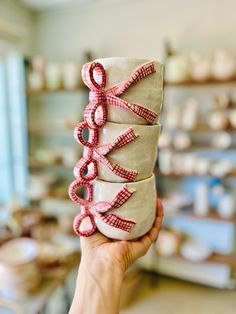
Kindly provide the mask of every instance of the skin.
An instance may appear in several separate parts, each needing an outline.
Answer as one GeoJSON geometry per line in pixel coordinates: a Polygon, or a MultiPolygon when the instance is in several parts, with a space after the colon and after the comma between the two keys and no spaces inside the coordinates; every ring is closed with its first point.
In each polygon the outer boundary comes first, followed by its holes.
{"type": "Polygon", "coordinates": [[[120,298],[125,271],[139,258],[146,254],[151,245],[157,238],[162,225],[163,217],[163,207],[161,201],[157,200],[157,215],[152,229],[145,235],[135,241],[112,241],[98,232],[87,238],[81,236],[81,244],[82,256],[76,283],[75,293],[69,314],[118,314],[120,310],[120,298]]]}

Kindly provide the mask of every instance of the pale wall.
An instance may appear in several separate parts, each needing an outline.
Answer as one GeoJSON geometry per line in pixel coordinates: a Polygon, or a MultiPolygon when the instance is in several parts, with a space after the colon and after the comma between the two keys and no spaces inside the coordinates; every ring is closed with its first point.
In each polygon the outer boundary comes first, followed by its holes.
{"type": "Polygon", "coordinates": [[[36,42],[35,51],[40,52],[49,57],[61,59],[78,56],[86,49],[91,49],[99,56],[132,56],[158,58],[162,54],[164,38],[170,38],[182,50],[196,49],[202,51],[210,51],[218,47],[224,47],[236,51],[236,42],[235,38],[236,28],[236,0],[230,0],[219,1],[215,0],[180,0],[176,1],[172,0],[95,0],[99,3],[89,4],[78,4],[64,10],[58,10],[42,13],[38,17],[36,23],[36,42]]]}
{"type": "Polygon", "coordinates": [[[21,5],[19,0],[0,0],[0,51],[3,45],[9,47],[9,49],[13,48],[14,50],[18,50],[26,55],[31,54],[32,50],[33,35],[34,27],[34,14],[29,10],[25,7],[21,5]],[[15,36],[14,33],[19,33],[19,36],[15,36]],[[2,28],[7,28],[6,33],[2,28]],[[3,26],[7,24],[10,27],[3,26]]]}

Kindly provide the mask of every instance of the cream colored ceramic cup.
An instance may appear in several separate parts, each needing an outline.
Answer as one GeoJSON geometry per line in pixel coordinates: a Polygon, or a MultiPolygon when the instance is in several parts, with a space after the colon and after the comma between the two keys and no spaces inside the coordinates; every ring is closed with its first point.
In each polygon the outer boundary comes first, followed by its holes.
{"type": "MultiPolygon", "coordinates": [[[[131,192],[133,190],[135,191],[131,197],[120,208],[112,210],[109,212],[124,218],[134,220],[136,223],[132,228],[131,232],[127,232],[113,227],[105,223],[100,219],[96,219],[96,224],[99,231],[106,236],[112,239],[123,240],[130,240],[135,239],[147,233],[151,228],[154,222],[156,214],[156,199],[155,176],[153,175],[149,178],[141,181],[129,183],[125,184],[131,192]]],[[[124,183],[111,183],[96,179],[94,183],[94,203],[102,201],[112,201],[121,188],[124,186],[124,183]]]]}
{"type": "MultiPolygon", "coordinates": [[[[103,128],[99,130],[99,145],[110,144],[121,135],[128,130],[132,128],[137,138],[120,148],[115,148],[105,156],[112,164],[118,164],[126,169],[139,171],[134,181],[136,181],[145,179],[151,176],[154,168],[157,156],[158,139],[159,139],[161,128],[160,124],[150,126],[144,125],[137,125],[121,124],[111,123],[107,122],[103,128]]],[[[115,182],[123,182],[132,181],[121,177],[112,172],[108,167],[100,162],[98,162],[98,178],[106,181],[115,182]]]]}
{"type": "MultiPolygon", "coordinates": [[[[156,72],[147,76],[133,86],[128,88],[120,97],[130,103],[136,103],[150,109],[159,115],[161,110],[163,99],[163,65],[155,60],[155,66],[156,72]]],[[[95,62],[101,63],[104,67],[106,71],[106,83],[105,90],[117,84],[127,80],[134,70],[138,67],[150,61],[146,59],[122,58],[115,57],[117,58],[108,58],[96,59],[95,62]]],[[[117,123],[140,124],[148,124],[144,120],[127,110],[108,104],[108,121],[117,123]]]]}

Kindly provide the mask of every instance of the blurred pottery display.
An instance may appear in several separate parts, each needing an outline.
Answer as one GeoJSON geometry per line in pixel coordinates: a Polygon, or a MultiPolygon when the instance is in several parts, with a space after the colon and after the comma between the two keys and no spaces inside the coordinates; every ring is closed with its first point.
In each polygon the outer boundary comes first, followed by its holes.
{"type": "Polygon", "coordinates": [[[236,109],[231,110],[229,112],[229,116],[228,116],[231,127],[236,129],[236,109]]]}
{"type": "Polygon", "coordinates": [[[213,252],[212,248],[204,242],[199,241],[198,239],[191,238],[187,240],[181,245],[180,250],[181,255],[188,260],[196,262],[204,261],[205,260],[211,256],[213,252]]]}
{"type": "Polygon", "coordinates": [[[180,106],[177,105],[179,104],[174,104],[168,108],[166,114],[165,125],[166,129],[174,129],[172,130],[179,128],[181,124],[181,113],[180,106]]]}
{"type": "Polygon", "coordinates": [[[39,200],[47,196],[48,194],[49,189],[48,184],[44,181],[42,176],[38,175],[30,175],[29,178],[29,185],[27,189],[27,196],[32,200],[39,200]]]}
{"type": "Polygon", "coordinates": [[[190,153],[191,154],[186,154],[183,159],[183,164],[184,166],[182,168],[182,173],[186,175],[193,175],[195,171],[197,160],[196,156],[190,153]]]}
{"type": "Polygon", "coordinates": [[[235,77],[236,70],[236,66],[235,59],[227,52],[223,50],[216,51],[213,57],[212,68],[212,75],[215,79],[225,81],[225,80],[229,80],[235,77]]]}
{"type": "Polygon", "coordinates": [[[209,57],[195,53],[191,55],[191,69],[190,67],[191,76],[192,80],[198,82],[203,82],[209,80],[211,76],[211,61],[209,57]]]}
{"type": "Polygon", "coordinates": [[[205,158],[202,158],[198,157],[196,161],[195,168],[195,173],[199,175],[207,175],[209,173],[211,166],[211,161],[205,158]]]}
{"type": "Polygon", "coordinates": [[[81,75],[81,70],[78,65],[77,62],[69,61],[67,62],[65,62],[62,67],[62,73],[63,85],[65,89],[72,90],[77,88],[78,87],[81,75]]]}
{"type": "Polygon", "coordinates": [[[175,136],[174,139],[173,143],[176,150],[183,150],[188,149],[191,145],[191,141],[190,137],[188,133],[183,131],[178,131],[175,136]]]}
{"type": "Polygon", "coordinates": [[[159,164],[159,168],[162,174],[166,175],[171,174],[172,170],[172,160],[173,152],[171,150],[167,149],[163,150],[162,149],[159,153],[158,160],[159,164]]]}
{"type": "Polygon", "coordinates": [[[33,238],[39,241],[45,241],[49,240],[59,232],[58,219],[54,216],[45,216],[40,224],[38,224],[32,228],[31,234],[32,238],[33,238]]]}
{"type": "Polygon", "coordinates": [[[38,247],[37,242],[31,239],[27,238],[19,238],[10,241],[6,243],[0,247],[0,287],[1,293],[5,296],[21,296],[29,293],[36,288],[39,284],[41,280],[41,276],[36,266],[36,260],[38,253],[38,247]]]}
{"type": "Polygon", "coordinates": [[[45,78],[46,88],[50,90],[56,90],[61,88],[62,86],[62,68],[61,64],[54,62],[48,62],[45,69],[45,78]]]}
{"type": "Polygon", "coordinates": [[[78,153],[77,149],[67,147],[66,146],[62,152],[61,151],[62,163],[67,167],[73,167],[77,162],[79,157],[79,153],[78,153]]]}
{"type": "Polygon", "coordinates": [[[208,124],[211,129],[214,130],[223,130],[227,128],[228,126],[228,117],[226,113],[221,111],[215,111],[211,113],[210,114],[208,120],[208,124]]]}
{"type": "Polygon", "coordinates": [[[39,73],[43,76],[44,70],[45,72],[45,67],[46,63],[44,58],[42,56],[38,55],[32,57],[31,62],[33,70],[38,72],[39,73]]]}
{"type": "Polygon", "coordinates": [[[165,78],[166,82],[171,83],[177,83],[189,81],[190,77],[190,65],[189,60],[187,57],[180,55],[174,55],[169,57],[168,56],[165,67],[165,78]]]}
{"type": "Polygon", "coordinates": [[[19,226],[21,230],[22,235],[25,236],[29,236],[33,227],[40,223],[42,219],[42,213],[38,210],[29,209],[25,208],[27,209],[20,209],[13,212],[12,217],[17,223],[19,226]]]}
{"type": "Polygon", "coordinates": [[[194,203],[194,213],[199,216],[206,216],[209,212],[209,189],[207,184],[205,183],[198,183],[195,188],[194,203]]]}
{"type": "Polygon", "coordinates": [[[30,89],[35,90],[42,90],[44,86],[44,80],[42,74],[36,71],[30,71],[28,75],[28,85],[30,89]]]}
{"type": "Polygon", "coordinates": [[[231,146],[232,142],[232,138],[230,134],[225,131],[223,131],[221,132],[215,133],[212,139],[212,141],[211,143],[213,147],[220,149],[227,149],[231,146]]]}
{"type": "Polygon", "coordinates": [[[159,148],[164,149],[169,148],[171,146],[172,140],[171,135],[167,132],[163,131],[160,136],[158,146],[159,148]]]}
{"type": "Polygon", "coordinates": [[[216,162],[211,168],[211,171],[210,171],[213,176],[219,177],[223,177],[233,172],[234,168],[234,164],[230,161],[224,160],[216,162]]]}
{"type": "Polygon", "coordinates": [[[178,254],[179,249],[181,241],[181,235],[178,231],[170,229],[162,229],[159,234],[158,239],[156,243],[156,250],[159,255],[164,256],[172,256],[178,254]]]}
{"type": "Polygon", "coordinates": [[[25,312],[24,310],[18,303],[7,298],[6,299],[1,297],[0,302],[0,313],[3,314],[25,314],[25,312]]]}
{"type": "Polygon", "coordinates": [[[236,211],[236,205],[234,196],[230,194],[226,194],[222,196],[220,200],[217,209],[217,213],[218,211],[219,216],[225,219],[229,219],[233,217],[235,215],[236,211]]]}
{"type": "Polygon", "coordinates": [[[54,149],[43,148],[41,149],[37,149],[35,153],[35,156],[38,161],[47,164],[57,164],[61,163],[61,156],[59,152],[58,154],[58,151],[54,149]]]}
{"type": "Polygon", "coordinates": [[[199,104],[196,99],[192,98],[191,97],[186,103],[182,114],[181,125],[184,130],[192,130],[196,128],[199,122],[199,104]]]}
{"type": "Polygon", "coordinates": [[[213,109],[217,110],[226,109],[229,107],[230,103],[230,98],[228,94],[226,93],[221,93],[217,95],[216,95],[213,100],[213,109]]]}

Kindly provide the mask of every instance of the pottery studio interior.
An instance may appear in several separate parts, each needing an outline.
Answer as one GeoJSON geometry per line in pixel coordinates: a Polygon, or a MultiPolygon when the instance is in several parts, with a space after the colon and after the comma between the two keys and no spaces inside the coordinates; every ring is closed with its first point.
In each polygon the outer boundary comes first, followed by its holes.
{"type": "Polygon", "coordinates": [[[235,1],[192,0],[0,0],[0,314],[236,314],[236,40],[235,1]]]}

